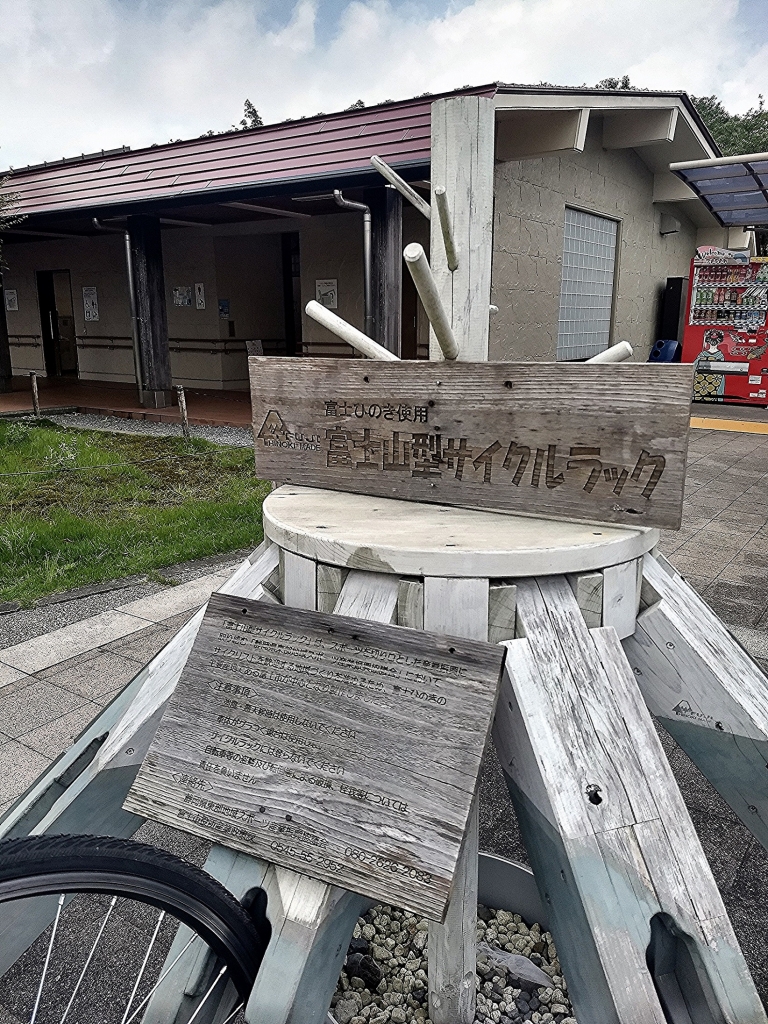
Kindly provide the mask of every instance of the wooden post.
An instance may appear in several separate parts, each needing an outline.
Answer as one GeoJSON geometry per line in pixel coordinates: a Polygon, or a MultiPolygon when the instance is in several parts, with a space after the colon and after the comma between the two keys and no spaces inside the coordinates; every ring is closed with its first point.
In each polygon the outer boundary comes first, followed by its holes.
{"type": "MultiPolygon", "coordinates": [[[[455,247],[462,258],[453,274],[448,264],[440,218],[431,217],[430,262],[442,303],[447,311],[460,352],[460,359],[468,361],[488,360],[489,313],[491,285],[493,211],[494,139],[495,117],[493,99],[477,96],[458,96],[436,100],[432,105],[431,179],[445,189],[455,247]]],[[[430,359],[442,359],[442,353],[432,330],[430,336],[430,359]]]]}
{"type": "Polygon", "coordinates": [[[12,378],[13,374],[10,351],[10,347],[5,306],[5,295],[2,280],[2,275],[0,272],[0,393],[12,391],[12,378]]]}
{"type": "Polygon", "coordinates": [[[147,407],[161,408],[172,404],[172,382],[170,362],[160,223],[157,217],[139,215],[128,217],[127,222],[136,305],[138,338],[141,358],[142,380],[142,404],[147,407]]]}
{"type": "MultiPolygon", "coordinates": [[[[478,834],[478,804],[475,798],[454,879],[453,892],[443,925],[430,921],[428,953],[429,969],[429,1013],[433,1024],[472,1024],[475,1018],[476,936],[478,834]]],[[[425,630],[475,639],[487,640],[489,624],[489,580],[480,578],[458,579],[426,577],[424,581],[424,600],[423,621],[425,630]]]]}
{"type": "Polygon", "coordinates": [[[37,375],[35,371],[30,371],[29,375],[30,379],[34,414],[36,418],[40,419],[40,411],[39,396],[37,380],[37,375]]]}
{"type": "Polygon", "coordinates": [[[185,394],[183,386],[177,385],[175,389],[177,393],[181,422],[183,436],[185,441],[189,441],[190,435],[188,416],[185,394]]]}
{"type": "Polygon", "coordinates": [[[367,190],[364,198],[371,208],[373,219],[373,306],[375,329],[373,339],[400,358],[401,352],[402,262],[402,196],[392,185],[382,188],[367,190]]]}
{"type": "Polygon", "coordinates": [[[436,338],[444,359],[455,360],[460,353],[451,325],[451,318],[441,300],[439,291],[421,243],[413,242],[406,246],[403,255],[430,323],[432,335],[436,338]]]}

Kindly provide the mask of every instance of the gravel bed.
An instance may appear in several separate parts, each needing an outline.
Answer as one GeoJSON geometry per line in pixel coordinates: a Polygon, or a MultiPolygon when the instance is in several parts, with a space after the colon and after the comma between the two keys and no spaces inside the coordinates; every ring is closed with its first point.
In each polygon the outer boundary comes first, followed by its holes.
{"type": "MultiPolygon", "coordinates": [[[[162,423],[119,417],[104,417],[91,414],[81,414],[75,413],[46,415],[43,410],[43,417],[63,427],[155,436],[167,436],[178,437],[182,436],[181,424],[171,423],[162,423]]],[[[221,445],[230,445],[238,447],[251,447],[253,443],[253,433],[251,427],[211,426],[202,426],[190,425],[190,435],[221,445]]]]}
{"type": "MultiPolygon", "coordinates": [[[[428,1014],[428,921],[407,912],[385,905],[376,905],[358,920],[339,981],[331,1003],[331,1017],[340,1024],[431,1024],[428,1014]]],[[[476,980],[477,992],[476,1024],[576,1024],[551,934],[535,923],[528,927],[519,915],[478,905],[477,937],[479,945],[476,980]],[[551,980],[545,986],[538,980],[524,980],[521,975],[531,978],[537,973],[535,967],[551,980]],[[510,966],[500,965],[505,956],[510,966]]]]}

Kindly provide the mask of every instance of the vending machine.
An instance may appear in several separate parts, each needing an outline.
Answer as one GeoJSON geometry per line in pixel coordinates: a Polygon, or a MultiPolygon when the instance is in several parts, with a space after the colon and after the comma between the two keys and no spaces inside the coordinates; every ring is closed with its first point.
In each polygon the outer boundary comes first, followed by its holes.
{"type": "Polygon", "coordinates": [[[768,407],[768,330],[765,323],[768,310],[768,258],[752,257],[745,253],[706,246],[698,249],[691,266],[681,361],[696,364],[693,401],[762,405],[768,407]]]}

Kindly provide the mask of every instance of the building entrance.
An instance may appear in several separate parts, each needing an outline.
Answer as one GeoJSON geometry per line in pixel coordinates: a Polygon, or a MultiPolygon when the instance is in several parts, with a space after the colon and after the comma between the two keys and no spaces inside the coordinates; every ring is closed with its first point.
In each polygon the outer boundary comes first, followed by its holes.
{"type": "Polygon", "coordinates": [[[60,271],[40,271],[36,274],[45,366],[47,376],[78,376],[77,348],[70,276],[68,269],[60,271]]]}

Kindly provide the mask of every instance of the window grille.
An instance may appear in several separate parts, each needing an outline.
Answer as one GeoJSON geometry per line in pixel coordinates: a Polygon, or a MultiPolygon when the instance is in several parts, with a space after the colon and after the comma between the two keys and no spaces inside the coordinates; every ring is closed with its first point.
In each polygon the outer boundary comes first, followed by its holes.
{"type": "Polygon", "coordinates": [[[562,281],[558,325],[557,360],[586,359],[609,347],[618,223],[613,220],[566,207],[564,239],[562,281]]]}

